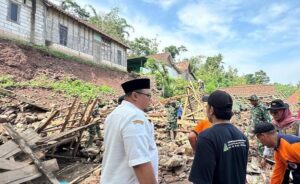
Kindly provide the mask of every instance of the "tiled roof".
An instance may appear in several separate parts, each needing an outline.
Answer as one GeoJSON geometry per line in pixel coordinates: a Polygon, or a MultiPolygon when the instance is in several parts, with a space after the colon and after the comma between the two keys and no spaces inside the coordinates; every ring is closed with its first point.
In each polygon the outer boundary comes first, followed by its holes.
{"type": "Polygon", "coordinates": [[[115,38],[114,38],[106,33],[95,26],[75,16],[67,12],[58,6],[54,4],[48,0],[43,0],[46,6],[54,9],[64,14],[72,19],[73,19],[79,22],[99,33],[106,38],[110,40],[112,40],[117,43],[127,48],[129,48],[126,44],[122,42],[115,38]]]}
{"type": "Polygon", "coordinates": [[[219,89],[225,91],[228,93],[232,95],[238,96],[242,96],[246,97],[255,94],[258,96],[274,96],[279,94],[277,93],[274,85],[242,85],[240,86],[236,86],[225,88],[223,88],[219,89]]]}
{"type": "Polygon", "coordinates": [[[300,101],[299,96],[300,98],[300,89],[295,92],[289,97],[288,96],[287,102],[288,104],[293,105],[297,105],[300,101]]]}
{"type": "Polygon", "coordinates": [[[169,66],[172,66],[172,63],[171,62],[172,58],[170,53],[158,53],[160,54],[148,55],[147,58],[152,58],[156,60],[160,61],[169,66]]]}
{"type": "Polygon", "coordinates": [[[189,62],[187,61],[182,61],[180,62],[175,64],[175,65],[179,70],[181,73],[188,72],[189,70],[189,62]]]}

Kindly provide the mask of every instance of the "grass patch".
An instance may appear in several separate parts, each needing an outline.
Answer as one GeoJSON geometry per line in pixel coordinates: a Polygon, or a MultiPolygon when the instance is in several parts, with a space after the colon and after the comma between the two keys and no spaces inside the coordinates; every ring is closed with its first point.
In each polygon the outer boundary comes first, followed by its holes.
{"type": "Polygon", "coordinates": [[[103,85],[99,86],[79,80],[75,80],[70,78],[64,78],[63,80],[57,81],[51,79],[46,76],[42,75],[35,78],[29,81],[23,82],[15,82],[12,77],[13,76],[5,75],[4,76],[0,76],[0,87],[41,87],[51,89],[55,91],[59,91],[63,92],[66,97],[78,96],[80,97],[82,101],[86,101],[90,98],[95,98],[100,95],[102,94],[109,93],[114,93],[113,89],[107,86],[103,85]]]}

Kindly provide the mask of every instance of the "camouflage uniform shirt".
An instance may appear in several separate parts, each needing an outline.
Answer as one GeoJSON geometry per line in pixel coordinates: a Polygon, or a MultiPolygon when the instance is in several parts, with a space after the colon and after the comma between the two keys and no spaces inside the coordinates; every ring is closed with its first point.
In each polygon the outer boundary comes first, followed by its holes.
{"type": "Polygon", "coordinates": [[[167,109],[167,116],[168,126],[168,130],[176,130],[177,128],[177,108],[170,105],[169,105],[167,109]]]}
{"type": "Polygon", "coordinates": [[[251,110],[251,123],[254,127],[254,125],[262,122],[267,122],[271,123],[271,117],[267,109],[267,107],[260,103],[257,105],[252,107],[251,110]]]}

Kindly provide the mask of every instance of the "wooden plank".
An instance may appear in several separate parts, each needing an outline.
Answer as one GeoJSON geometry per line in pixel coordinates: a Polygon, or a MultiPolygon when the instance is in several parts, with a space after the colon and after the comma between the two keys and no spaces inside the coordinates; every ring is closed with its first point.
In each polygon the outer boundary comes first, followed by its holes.
{"type": "MultiPolygon", "coordinates": [[[[91,105],[91,108],[89,110],[87,114],[86,119],[84,123],[84,125],[87,125],[91,120],[91,116],[95,106],[98,101],[98,99],[97,97],[91,105]]],[[[79,147],[83,131],[81,130],[79,133],[78,139],[73,152],[73,153],[74,158],[77,154],[79,147]]]]}
{"type": "Polygon", "coordinates": [[[69,136],[74,133],[78,131],[86,129],[91,126],[97,124],[97,122],[96,122],[94,123],[93,123],[79,127],[63,132],[56,135],[51,136],[43,138],[36,143],[39,144],[43,144],[47,142],[54,141],[62,138],[66,136],[69,136]]]}
{"type": "Polygon", "coordinates": [[[66,116],[64,121],[62,125],[62,127],[60,131],[61,132],[63,132],[64,131],[69,120],[71,116],[71,114],[75,105],[76,101],[77,101],[78,97],[76,97],[73,102],[70,108],[69,109],[67,116],[66,116]]]}
{"type": "Polygon", "coordinates": [[[15,170],[21,168],[22,168],[29,165],[28,163],[19,162],[11,161],[6,159],[0,158],[0,169],[9,170],[15,170]]]}
{"type": "MultiPolygon", "coordinates": [[[[0,183],[3,184],[17,184],[25,182],[33,179],[42,176],[38,169],[35,165],[29,165],[22,168],[16,170],[0,173],[0,183]]],[[[59,170],[56,159],[52,159],[41,163],[43,166],[48,172],[51,172],[59,170]]]]}
{"type": "Polygon", "coordinates": [[[55,184],[59,184],[59,182],[53,174],[54,173],[50,172],[47,170],[45,168],[38,158],[35,156],[33,152],[30,148],[28,144],[13,128],[11,124],[3,124],[4,128],[6,129],[9,134],[15,141],[20,147],[22,151],[28,155],[33,161],[33,162],[39,170],[40,172],[44,174],[51,183],[55,184]]]}
{"type": "MultiPolygon", "coordinates": [[[[21,151],[21,150],[17,144],[13,141],[11,140],[0,146],[0,158],[8,158],[12,156],[21,151]]],[[[21,135],[23,136],[24,140],[28,141],[30,146],[34,145],[40,138],[32,129],[29,129],[22,134],[21,135]]]]}
{"type": "Polygon", "coordinates": [[[15,141],[10,140],[4,144],[0,146],[0,158],[8,158],[12,156],[22,150],[18,148],[20,147],[14,142],[15,141]]]}
{"type": "Polygon", "coordinates": [[[47,127],[55,116],[57,115],[59,111],[57,110],[53,111],[53,112],[44,123],[40,124],[38,128],[36,130],[37,133],[41,133],[41,131],[47,127]]]}

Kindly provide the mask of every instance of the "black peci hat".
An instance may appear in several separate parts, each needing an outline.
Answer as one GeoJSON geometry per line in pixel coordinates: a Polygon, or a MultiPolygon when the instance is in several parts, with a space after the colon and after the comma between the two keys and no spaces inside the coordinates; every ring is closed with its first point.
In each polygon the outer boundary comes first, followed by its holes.
{"type": "Polygon", "coordinates": [[[121,85],[125,93],[126,94],[133,91],[141,89],[150,89],[150,79],[145,78],[143,79],[136,79],[128,81],[122,84],[121,85]]]}
{"type": "Polygon", "coordinates": [[[269,106],[268,110],[274,110],[285,109],[289,108],[289,106],[286,102],[285,104],[281,99],[275,99],[277,100],[273,100],[270,104],[270,108],[269,106]]]}

